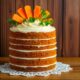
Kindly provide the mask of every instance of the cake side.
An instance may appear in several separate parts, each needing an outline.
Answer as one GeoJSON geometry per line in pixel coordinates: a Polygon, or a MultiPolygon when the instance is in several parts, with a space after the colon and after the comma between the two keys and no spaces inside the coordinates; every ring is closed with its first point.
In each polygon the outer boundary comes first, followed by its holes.
{"type": "Polygon", "coordinates": [[[48,70],[55,66],[57,60],[56,59],[56,51],[57,53],[56,48],[57,50],[56,45],[56,32],[55,30],[57,29],[54,30],[50,32],[33,32],[21,33],[20,31],[17,36],[16,34],[16,32],[10,31],[12,34],[9,35],[9,40],[10,38],[9,42],[9,46],[10,46],[9,50],[10,56],[9,55],[10,59],[10,63],[11,67],[17,69],[18,67],[20,71],[20,69],[23,70],[24,70],[24,67],[21,66],[25,66],[25,71],[29,68],[31,69],[29,70],[28,71],[32,70],[30,71],[33,71],[48,70]],[[24,38],[20,37],[18,38],[16,37],[20,34],[19,33],[22,34],[29,36],[29,38],[25,37],[27,38],[23,37],[24,38]],[[36,37],[34,38],[32,38],[34,35],[34,33],[36,37]],[[31,36],[27,35],[29,34],[33,35],[31,36]],[[44,36],[46,35],[46,37],[42,37],[44,36]],[[14,35],[12,35],[13,33],[14,35]],[[55,37],[54,35],[55,33],[55,37]],[[15,34],[16,36],[14,36],[15,34]],[[45,66],[47,67],[44,67],[45,66]]]}

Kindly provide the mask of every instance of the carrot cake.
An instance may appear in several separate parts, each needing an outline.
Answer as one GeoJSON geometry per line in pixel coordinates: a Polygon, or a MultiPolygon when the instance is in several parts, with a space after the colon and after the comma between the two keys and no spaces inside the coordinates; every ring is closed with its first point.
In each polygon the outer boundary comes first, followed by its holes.
{"type": "Polygon", "coordinates": [[[57,53],[56,40],[56,28],[53,26],[50,25],[53,24],[54,20],[52,19],[49,11],[47,10],[43,10],[40,6],[36,5],[34,9],[35,10],[32,10],[30,5],[27,5],[23,8],[19,8],[16,13],[11,16],[13,17],[9,19],[9,22],[11,25],[9,32],[9,55],[10,61],[9,63],[11,68],[16,70],[23,71],[32,72],[45,71],[53,69],[55,69],[57,60],[56,59],[57,54],[55,53],[57,53]]]}

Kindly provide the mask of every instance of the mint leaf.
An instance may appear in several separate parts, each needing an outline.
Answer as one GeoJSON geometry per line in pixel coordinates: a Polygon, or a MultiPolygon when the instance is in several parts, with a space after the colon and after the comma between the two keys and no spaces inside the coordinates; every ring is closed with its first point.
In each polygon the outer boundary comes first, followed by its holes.
{"type": "Polygon", "coordinates": [[[42,18],[43,20],[46,16],[46,14],[45,10],[42,10],[41,12],[42,18]]]}
{"type": "Polygon", "coordinates": [[[31,17],[29,18],[29,22],[33,23],[35,20],[35,18],[31,17]]]}
{"type": "Polygon", "coordinates": [[[41,10],[41,13],[43,16],[47,14],[46,13],[45,10],[41,10]]]}
{"type": "Polygon", "coordinates": [[[50,24],[49,20],[48,22],[47,20],[45,23],[46,26],[50,24]]]}
{"type": "Polygon", "coordinates": [[[47,27],[50,23],[50,25],[54,23],[56,21],[52,20],[49,20],[51,21],[46,21],[45,24],[47,27]]]}
{"type": "Polygon", "coordinates": [[[42,19],[45,19],[50,17],[50,15],[47,15],[45,10],[43,10],[41,11],[42,17],[42,19]]]}
{"type": "Polygon", "coordinates": [[[11,25],[12,26],[17,26],[18,24],[19,23],[15,21],[10,18],[9,17],[8,21],[11,25]]]}
{"type": "Polygon", "coordinates": [[[42,21],[38,24],[41,25],[43,26],[44,24],[42,21]]]}

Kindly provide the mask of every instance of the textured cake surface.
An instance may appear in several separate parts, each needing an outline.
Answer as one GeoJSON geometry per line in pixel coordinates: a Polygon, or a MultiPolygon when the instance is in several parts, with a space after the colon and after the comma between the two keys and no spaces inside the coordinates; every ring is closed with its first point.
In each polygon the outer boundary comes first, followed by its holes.
{"type": "Polygon", "coordinates": [[[41,30],[40,29],[37,33],[35,30],[35,33],[33,29],[37,28],[35,27],[30,31],[20,31],[16,30],[18,28],[13,27],[11,29],[10,27],[9,43],[9,50],[10,62],[11,68],[18,70],[29,71],[36,71],[49,70],[55,68],[56,62],[56,52],[57,54],[56,48],[57,50],[56,43],[56,30],[55,28],[51,26],[47,26],[44,28],[45,30],[45,32],[41,30]],[[46,28],[47,27],[47,28],[52,27],[52,29],[48,31],[47,32],[46,28]],[[14,29],[14,28],[15,28],[15,32],[14,29]]]}

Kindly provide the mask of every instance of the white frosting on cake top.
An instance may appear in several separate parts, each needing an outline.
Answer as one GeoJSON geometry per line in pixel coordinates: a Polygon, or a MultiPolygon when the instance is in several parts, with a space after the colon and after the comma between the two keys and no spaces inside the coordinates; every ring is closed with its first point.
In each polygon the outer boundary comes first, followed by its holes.
{"type": "Polygon", "coordinates": [[[27,23],[27,22],[20,24],[15,27],[11,27],[10,30],[14,32],[20,32],[24,33],[31,32],[50,32],[55,30],[55,27],[51,26],[52,25],[44,26],[39,25],[39,21],[35,21],[34,23],[27,23]]]}

